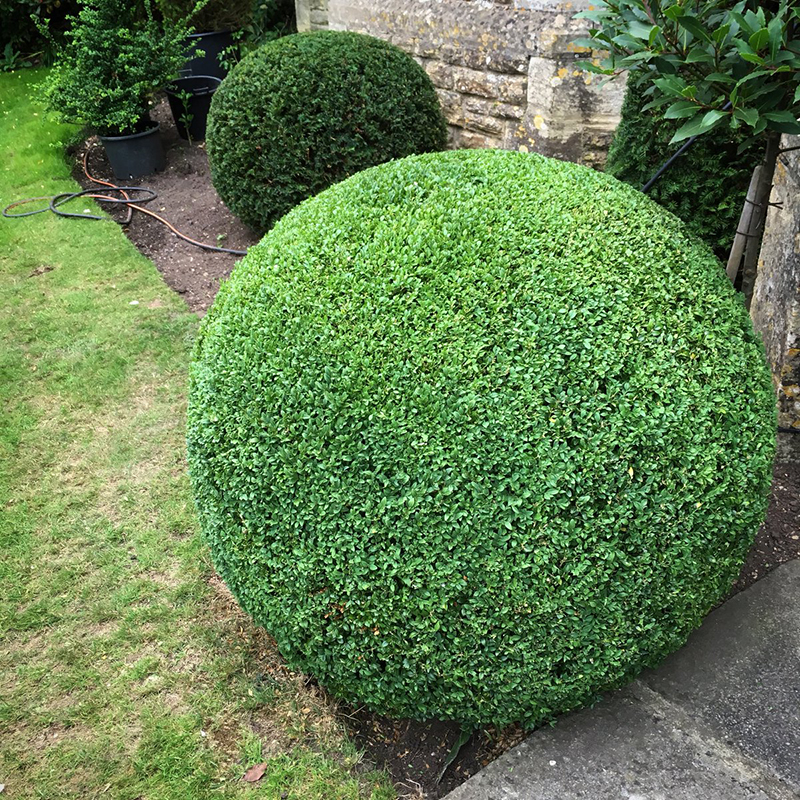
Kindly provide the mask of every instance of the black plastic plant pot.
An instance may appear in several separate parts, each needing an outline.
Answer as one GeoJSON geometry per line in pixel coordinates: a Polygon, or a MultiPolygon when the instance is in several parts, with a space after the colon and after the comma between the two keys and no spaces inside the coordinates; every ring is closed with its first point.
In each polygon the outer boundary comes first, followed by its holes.
{"type": "Polygon", "coordinates": [[[193,140],[204,140],[207,120],[213,95],[221,82],[221,78],[205,75],[177,78],[172,84],[165,89],[172,114],[178,133],[181,138],[193,140]]]}
{"type": "Polygon", "coordinates": [[[165,155],[159,133],[160,127],[157,123],[150,128],[142,132],[125,136],[100,136],[116,179],[126,181],[154,173],[165,169],[165,155]]]}
{"type": "Polygon", "coordinates": [[[218,31],[193,34],[187,38],[187,48],[192,52],[200,48],[204,53],[203,57],[189,58],[180,74],[187,76],[212,76],[222,79],[227,75],[228,71],[220,61],[220,55],[234,45],[232,31],[218,31]]]}

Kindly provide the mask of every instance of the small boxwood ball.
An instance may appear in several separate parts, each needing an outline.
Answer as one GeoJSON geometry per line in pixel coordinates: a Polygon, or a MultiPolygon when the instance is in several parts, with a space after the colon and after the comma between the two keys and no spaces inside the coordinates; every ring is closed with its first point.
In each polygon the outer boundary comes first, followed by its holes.
{"type": "Polygon", "coordinates": [[[731,587],[765,512],[775,435],[774,396],[761,347],[742,302],[708,247],[688,234],[680,221],[630,186],[575,164],[504,151],[460,151],[411,157],[365,171],[293,209],[240,263],[203,322],[191,374],[188,440],[191,476],[200,517],[217,568],[245,610],[272,633],[290,666],[314,675],[337,696],[391,716],[531,725],[594,699],[677,648],[731,587]]]}
{"type": "Polygon", "coordinates": [[[251,53],[236,66],[214,95],[208,120],[207,145],[213,184],[226,205],[249,226],[263,232],[297,203],[363,169],[399,157],[443,149],[446,143],[446,126],[435,89],[423,68],[399,48],[373,37],[348,32],[320,31],[283,37],[251,53]]]}

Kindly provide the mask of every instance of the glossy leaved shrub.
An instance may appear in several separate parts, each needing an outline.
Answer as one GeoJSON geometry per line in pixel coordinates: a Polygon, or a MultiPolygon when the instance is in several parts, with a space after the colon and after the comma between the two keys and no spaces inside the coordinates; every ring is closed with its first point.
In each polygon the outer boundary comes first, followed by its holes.
{"type": "Polygon", "coordinates": [[[530,725],[594,699],[678,647],[729,589],[764,514],[774,445],[774,398],[760,343],[720,264],[678,219],[626,184],[574,164],[505,151],[458,151],[411,157],[362,172],[295,208],[241,261],[203,322],[192,368],[188,436],[191,477],[202,524],[217,568],[246,611],[273,634],[289,665],[314,675],[337,696],[390,715],[530,725]]]}
{"type": "MultiPolygon", "coordinates": [[[[764,141],[756,141],[739,153],[739,147],[749,134],[741,132],[738,136],[728,129],[719,129],[702,136],[662,175],[649,191],[650,196],[685,222],[689,230],[709,244],[721,258],[726,260],[734,238],[753,170],[763,158],[764,141]]],[[[668,141],[685,121],[663,119],[663,109],[647,111],[643,107],[653,99],[646,94],[647,84],[637,85],[631,80],[628,84],[622,110],[621,120],[613,139],[605,169],[611,175],[638,188],[642,187],[679,148],[681,144],[670,145],[668,141]]]]}
{"type": "Polygon", "coordinates": [[[334,31],[320,31],[289,36],[268,43],[242,59],[214,95],[208,124],[207,145],[213,183],[226,205],[246,223],[260,232],[268,229],[295,204],[362,169],[402,156],[444,149],[446,141],[446,127],[434,87],[422,67],[401,50],[384,41],[360,34],[334,31]]]}

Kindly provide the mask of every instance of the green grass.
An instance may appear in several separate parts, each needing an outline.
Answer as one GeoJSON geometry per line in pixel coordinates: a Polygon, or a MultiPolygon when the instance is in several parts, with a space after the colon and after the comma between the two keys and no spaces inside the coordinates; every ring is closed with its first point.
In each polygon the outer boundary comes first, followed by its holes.
{"type": "MultiPolygon", "coordinates": [[[[384,776],[363,772],[326,696],[283,667],[271,639],[244,616],[213,572],[205,546],[199,540],[185,467],[184,432],[186,373],[197,320],[112,222],[86,222],[41,215],[21,220],[0,220],[0,673],[0,780],[8,798],[95,798],[174,800],[251,797],[334,800],[394,797],[384,776]],[[270,763],[256,789],[240,782],[244,769],[260,759],[270,763]]],[[[62,145],[76,130],[52,122],[29,96],[42,72],[0,74],[0,206],[25,196],[50,194],[74,189],[62,145]]]]}

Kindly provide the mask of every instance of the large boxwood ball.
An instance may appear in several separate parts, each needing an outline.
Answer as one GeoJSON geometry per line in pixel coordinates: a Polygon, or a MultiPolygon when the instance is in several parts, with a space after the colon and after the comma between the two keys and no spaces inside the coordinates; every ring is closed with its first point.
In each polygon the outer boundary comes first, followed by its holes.
{"type": "Polygon", "coordinates": [[[676,649],[731,587],[766,509],[776,416],[770,377],[743,303],[706,245],[688,235],[682,223],[632,187],[578,165],[503,151],[461,151],[413,157],[366,170],[291,211],[236,268],[202,325],[192,370],[188,446],[196,502],[216,567],[247,612],[270,631],[291,667],[313,674],[337,696],[390,715],[529,725],[585,703],[676,649]]]}
{"type": "Polygon", "coordinates": [[[213,183],[226,205],[250,227],[263,232],[297,203],[360,170],[399,157],[443,149],[446,143],[446,126],[435,89],[423,68],[399,48],[376,38],[350,32],[320,31],[283,37],[251,53],[235,67],[214,95],[208,120],[207,145],[213,183]]]}

